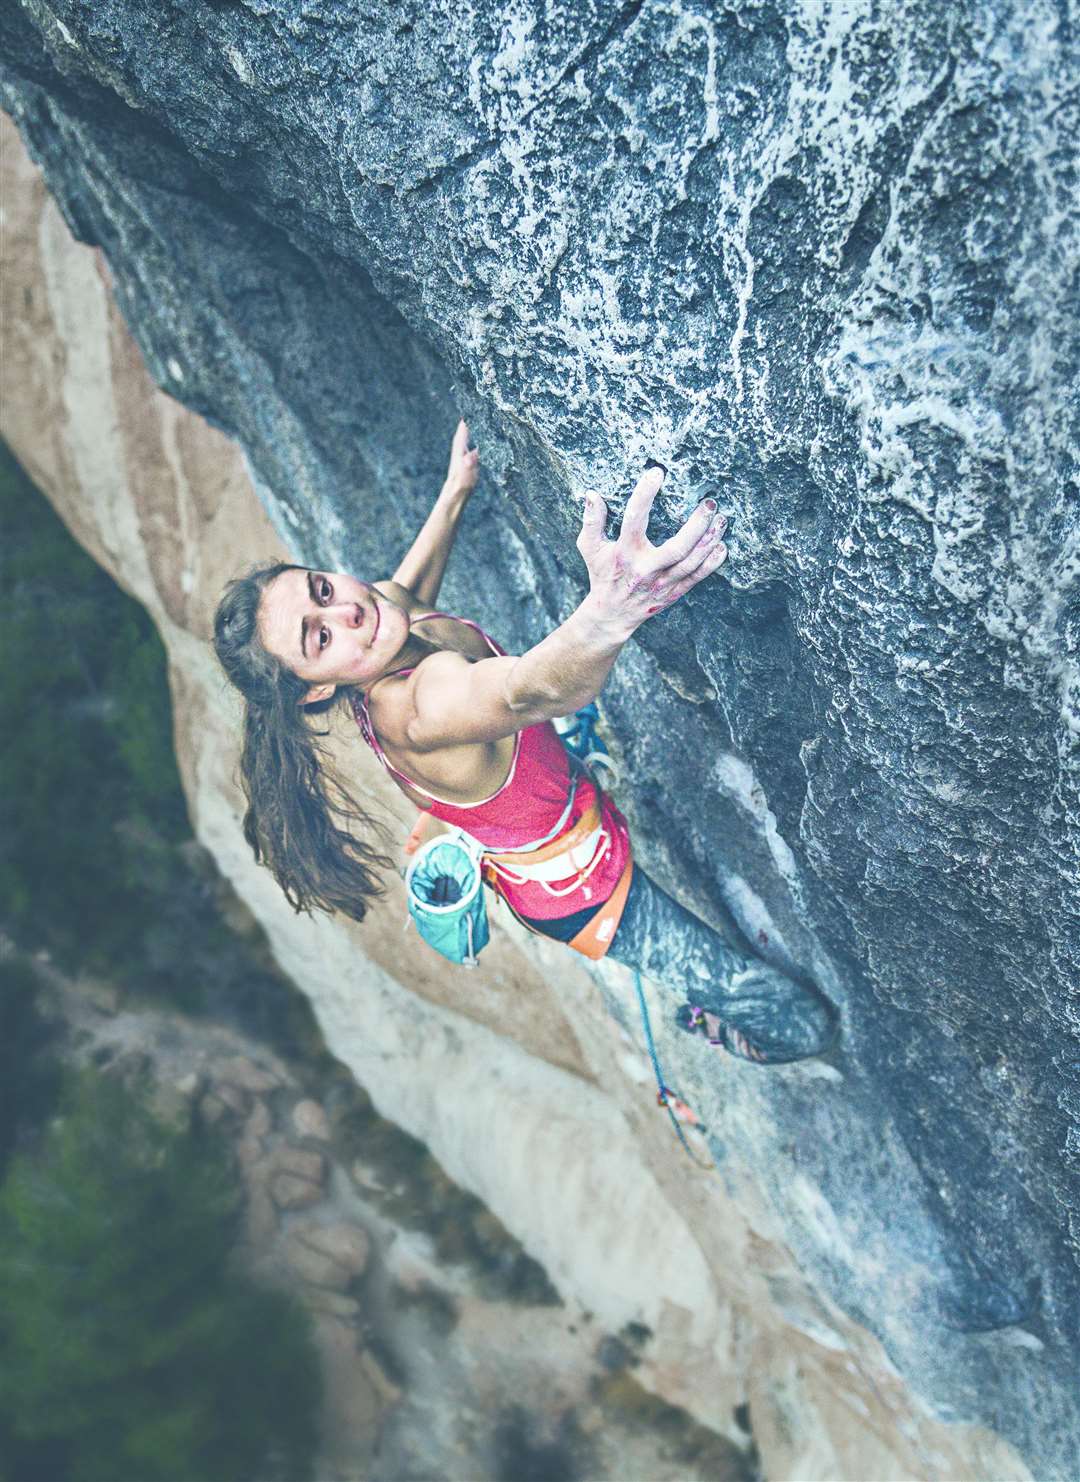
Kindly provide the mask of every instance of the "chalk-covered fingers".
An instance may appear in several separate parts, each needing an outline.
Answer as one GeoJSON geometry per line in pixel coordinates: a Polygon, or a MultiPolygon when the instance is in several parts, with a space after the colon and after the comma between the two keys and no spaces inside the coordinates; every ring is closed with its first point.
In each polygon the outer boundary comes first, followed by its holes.
{"type": "Polygon", "coordinates": [[[674,577],[666,598],[667,606],[676,601],[721,566],[728,556],[727,547],[720,538],[721,530],[714,533],[713,538],[708,538],[674,571],[665,574],[674,577]]]}
{"type": "Polygon", "coordinates": [[[460,419],[452,439],[450,455],[446,479],[446,485],[451,492],[457,495],[467,495],[474,489],[478,479],[479,469],[479,455],[477,449],[469,447],[469,429],[465,421],[460,419]]]}
{"type": "Polygon", "coordinates": [[[694,543],[681,560],[653,572],[647,586],[650,599],[649,615],[670,606],[701,580],[717,568],[726,556],[726,549],[721,539],[725,522],[722,516],[712,520],[703,531],[696,525],[694,543]]]}
{"type": "Polygon", "coordinates": [[[719,538],[726,526],[726,517],[716,515],[717,506],[715,500],[709,499],[701,502],[676,533],[654,549],[652,560],[655,570],[666,570],[701,552],[699,548],[710,545],[711,539],[719,538]]]}
{"type": "Polygon", "coordinates": [[[607,515],[607,505],[603,498],[594,491],[586,491],[583,497],[584,501],[582,525],[576,543],[579,551],[588,566],[593,556],[606,544],[605,527],[607,515]]]}
{"type": "Polygon", "coordinates": [[[664,477],[661,469],[651,469],[638,483],[627,506],[618,540],[605,538],[606,502],[595,493],[587,494],[577,545],[590,574],[590,607],[598,619],[626,637],[645,621],[666,608],[720,565],[727,555],[722,540],[726,521],[717,514],[715,501],[705,501],[670,539],[657,548],[650,544],[645,533],[650,509],[664,477]]]}
{"type": "Polygon", "coordinates": [[[461,457],[468,451],[469,435],[469,429],[464,419],[459,419],[452,441],[451,450],[451,456],[461,457]]]}
{"type": "Polygon", "coordinates": [[[625,542],[646,543],[646,534],[651,508],[664,480],[664,470],[657,464],[646,471],[638,481],[627,503],[622,520],[619,540],[625,542]]]}

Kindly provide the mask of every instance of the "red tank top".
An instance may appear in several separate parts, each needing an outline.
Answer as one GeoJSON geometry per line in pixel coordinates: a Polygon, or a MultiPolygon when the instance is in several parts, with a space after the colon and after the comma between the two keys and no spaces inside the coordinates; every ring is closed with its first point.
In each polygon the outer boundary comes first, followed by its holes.
{"type": "MultiPolygon", "coordinates": [[[[430,800],[432,815],[463,830],[492,852],[512,852],[537,841],[556,838],[567,832],[598,799],[601,824],[588,864],[578,858],[578,866],[562,880],[515,879],[516,871],[500,868],[500,891],[518,914],[534,920],[556,920],[600,905],[612,895],[630,856],[629,826],[616,806],[572,760],[557,731],[550,722],[528,726],[515,734],[513,754],[507,778],[491,796],[473,803],[459,804],[440,799],[391,764],[380,745],[371,722],[366,695],[352,695],[352,711],[365,740],[391,774],[430,800]]],[[[481,635],[497,656],[505,653],[474,621],[457,617],[481,635]]],[[[454,616],[435,611],[412,619],[413,624],[428,618],[454,616]]],[[[405,667],[390,674],[410,673],[405,667]]]]}

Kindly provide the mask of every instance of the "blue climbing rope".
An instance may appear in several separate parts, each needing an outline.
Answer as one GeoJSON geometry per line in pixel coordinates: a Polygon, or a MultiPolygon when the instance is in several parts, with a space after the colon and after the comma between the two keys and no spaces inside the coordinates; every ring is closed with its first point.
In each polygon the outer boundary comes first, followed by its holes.
{"type": "MultiPolygon", "coordinates": [[[[595,730],[600,715],[596,703],[590,702],[565,720],[559,727],[561,737],[569,752],[583,763],[598,760],[606,764],[617,778],[617,770],[613,767],[608,749],[595,730]]],[[[696,1157],[687,1140],[669,1099],[678,1094],[665,1085],[652,1034],[650,1021],[639,969],[634,968],[635,984],[648,1049],[658,1087],[658,1104],[665,1109],[679,1140],[687,1154],[696,1165],[703,1168],[712,1168],[696,1157]]]]}
{"type": "Polygon", "coordinates": [[[684,1134],[678,1118],[673,1111],[668,1098],[678,1094],[665,1085],[652,1033],[649,1015],[642,985],[641,972],[635,967],[634,972],[635,986],[649,1053],[658,1088],[658,1104],[666,1110],[681,1144],[692,1161],[699,1167],[708,1167],[696,1157],[684,1134]]]}

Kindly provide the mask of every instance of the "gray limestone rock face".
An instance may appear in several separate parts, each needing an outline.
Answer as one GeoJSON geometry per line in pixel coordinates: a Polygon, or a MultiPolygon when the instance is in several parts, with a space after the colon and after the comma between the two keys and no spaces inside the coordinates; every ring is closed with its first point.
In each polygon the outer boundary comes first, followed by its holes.
{"type": "Polygon", "coordinates": [[[563,3],[558,0],[327,3],[323,0],[2,0],[4,101],[77,235],[106,253],[124,312],[159,385],[241,442],[276,524],[303,561],[386,575],[432,499],[458,410],[468,416],[486,469],[441,599],[521,652],[567,615],[585,591],[574,542],[583,487],[600,488],[616,513],[648,456],[670,469],[650,530],[660,539],[707,493],[732,512],[729,563],[678,607],[641,630],[619,662],[601,702],[626,779],[620,793],[644,866],[706,919],[734,919],[754,952],[817,983],[844,1011],[844,1038],[823,1066],[733,1070],[660,1023],[665,1068],[711,1130],[714,1154],[754,1166],[808,1275],[881,1338],[897,1366],[941,1416],[983,1420],[1012,1440],[1041,1476],[1069,1475],[1076,1457],[1080,1347],[1080,910],[1080,545],[1076,16],[1047,0],[969,4],[563,3]]]}

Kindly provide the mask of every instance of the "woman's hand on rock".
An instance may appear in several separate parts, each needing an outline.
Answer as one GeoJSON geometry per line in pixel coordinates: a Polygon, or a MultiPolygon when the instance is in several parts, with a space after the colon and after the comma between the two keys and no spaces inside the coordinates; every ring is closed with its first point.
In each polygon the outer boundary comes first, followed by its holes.
{"type": "Polygon", "coordinates": [[[463,418],[459,422],[453,437],[447,474],[444,489],[449,492],[459,496],[468,496],[474,489],[478,479],[479,469],[479,455],[475,448],[469,449],[469,429],[463,418]]]}
{"type": "Polygon", "coordinates": [[[676,533],[658,547],[650,543],[646,534],[650,510],[664,479],[663,469],[653,466],[639,480],[625,508],[619,537],[614,541],[605,537],[606,503],[598,493],[586,493],[582,528],[576,543],[589,571],[592,603],[602,617],[631,632],[650,617],[666,609],[721,565],[728,554],[722,539],[727,519],[718,513],[715,499],[703,500],[676,533]]]}

